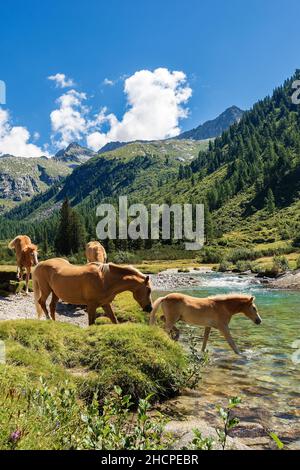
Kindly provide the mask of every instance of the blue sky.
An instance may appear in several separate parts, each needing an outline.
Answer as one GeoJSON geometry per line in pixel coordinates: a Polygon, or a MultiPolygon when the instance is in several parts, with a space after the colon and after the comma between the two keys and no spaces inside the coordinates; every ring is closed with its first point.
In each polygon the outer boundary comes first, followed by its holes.
{"type": "MultiPolygon", "coordinates": [[[[119,0],[101,1],[16,0],[12,2],[1,2],[0,46],[1,50],[0,79],[6,81],[7,93],[6,105],[2,107],[2,127],[6,126],[7,147],[0,141],[0,153],[13,147],[12,129],[19,126],[31,135],[17,135],[23,146],[24,142],[44,149],[45,143],[50,154],[71,136],[63,127],[64,114],[55,113],[51,122],[50,113],[69,105],[56,99],[69,92],[70,106],[77,119],[83,118],[84,123],[76,122],[79,139],[85,145],[88,133],[95,136],[88,141],[96,146],[112,137],[131,138],[135,131],[128,128],[130,120],[140,138],[147,127],[145,138],[173,134],[178,127],[183,130],[189,129],[208,119],[212,118],[233,104],[245,109],[269,93],[300,67],[299,60],[300,30],[299,26],[300,4],[298,0],[180,0],[124,1],[119,0]],[[149,84],[155,88],[157,79],[156,69],[165,69],[169,74],[164,76],[162,87],[172,87],[173,97],[160,96],[152,109],[152,96],[136,96],[136,90],[149,84]],[[66,80],[72,78],[76,85],[63,88],[58,87],[56,82],[47,78],[58,73],[65,74],[66,80]],[[128,94],[124,92],[125,78],[135,77],[128,83],[128,94]],[[161,133],[156,127],[158,122],[155,112],[161,117],[161,133]],[[133,106],[135,111],[124,118],[124,113],[133,106]],[[181,71],[186,77],[171,75],[175,71],[181,71]],[[172,105],[172,98],[180,101],[176,109],[172,105]],[[148,71],[148,75],[134,75],[141,70],[148,71]],[[114,84],[103,84],[107,78],[114,84]],[[148,109],[151,116],[144,116],[148,109]]],[[[35,154],[37,148],[25,148],[35,154]]]]}

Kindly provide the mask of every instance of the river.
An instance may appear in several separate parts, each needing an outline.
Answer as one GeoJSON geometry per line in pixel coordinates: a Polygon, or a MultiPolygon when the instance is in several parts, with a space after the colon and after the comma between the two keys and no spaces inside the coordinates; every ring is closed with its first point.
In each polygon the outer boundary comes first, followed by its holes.
{"type": "MultiPolygon", "coordinates": [[[[240,429],[240,435],[245,438],[245,442],[265,448],[269,447],[270,440],[268,436],[269,431],[276,432],[288,448],[300,448],[300,292],[267,289],[253,277],[213,273],[194,274],[201,280],[201,287],[180,290],[190,295],[201,297],[232,292],[237,292],[255,295],[257,307],[262,318],[262,324],[258,326],[242,315],[234,316],[230,324],[232,334],[243,355],[236,357],[218,331],[213,331],[209,339],[208,348],[210,355],[210,363],[203,373],[203,377],[196,391],[185,393],[173,403],[178,413],[188,417],[204,419],[217,426],[216,405],[220,403],[225,404],[230,396],[242,396],[242,403],[238,414],[245,427],[240,429]]],[[[186,345],[188,341],[187,332],[192,329],[199,340],[200,347],[203,330],[197,327],[189,327],[178,324],[182,334],[180,340],[186,345]]]]}

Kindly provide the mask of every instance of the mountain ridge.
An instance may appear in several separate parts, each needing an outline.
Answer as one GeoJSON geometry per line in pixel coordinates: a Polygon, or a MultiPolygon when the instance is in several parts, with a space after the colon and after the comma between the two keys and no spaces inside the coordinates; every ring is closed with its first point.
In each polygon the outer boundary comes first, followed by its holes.
{"type": "Polygon", "coordinates": [[[232,125],[240,120],[244,113],[244,111],[234,105],[228,108],[215,118],[207,121],[195,128],[188,131],[182,133],[177,136],[177,139],[188,139],[199,140],[210,139],[218,137],[232,125]]]}

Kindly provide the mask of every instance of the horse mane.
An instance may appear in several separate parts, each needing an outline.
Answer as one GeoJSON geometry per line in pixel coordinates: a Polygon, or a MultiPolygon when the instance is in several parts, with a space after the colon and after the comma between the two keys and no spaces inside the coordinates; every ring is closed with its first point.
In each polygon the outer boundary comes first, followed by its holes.
{"type": "Polygon", "coordinates": [[[225,301],[229,300],[245,302],[249,302],[253,297],[252,295],[239,294],[235,293],[231,293],[229,294],[210,296],[208,298],[215,301],[225,301]]]}
{"type": "Polygon", "coordinates": [[[25,247],[24,250],[25,252],[30,251],[38,251],[38,246],[32,243],[31,243],[25,247]]]}
{"type": "Polygon", "coordinates": [[[118,265],[114,263],[108,263],[109,267],[114,270],[120,272],[124,275],[136,275],[145,279],[147,277],[137,269],[130,265],[118,265]]]}

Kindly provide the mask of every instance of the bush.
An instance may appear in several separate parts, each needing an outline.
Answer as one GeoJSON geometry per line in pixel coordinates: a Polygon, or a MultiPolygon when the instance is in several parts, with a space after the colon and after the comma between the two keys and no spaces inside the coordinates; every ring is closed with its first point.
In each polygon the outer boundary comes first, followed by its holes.
{"type": "Polygon", "coordinates": [[[221,272],[226,272],[230,270],[230,263],[228,261],[224,260],[222,260],[218,268],[218,271],[221,272]]]}
{"type": "Polygon", "coordinates": [[[242,272],[248,271],[252,270],[252,263],[247,261],[242,260],[238,260],[240,261],[237,261],[236,266],[237,271],[242,272]]]}
{"type": "Polygon", "coordinates": [[[272,272],[276,274],[282,273],[286,272],[289,268],[289,263],[286,257],[284,256],[275,256],[273,259],[272,272]]]}
{"type": "Polygon", "coordinates": [[[236,248],[229,253],[228,258],[231,262],[236,263],[241,260],[253,260],[257,258],[257,254],[254,250],[246,248],[236,248]]]}
{"type": "Polygon", "coordinates": [[[298,248],[299,246],[300,248],[300,235],[298,235],[298,236],[294,238],[293,242],[293,246],[298,248]]]}
{"type": "Polygon", "coordinates": [[[131,264],[136,262],[136,258],[135,255],[127,251],[119,251],[110,254],[110,260],[115,263],[118,264],[131,264]]]}
{"type": "MultiPolygon", "coordinates": [[[[115,387],[111,394],[105,398],[103,405],[100,410],[96,394],[90,404],[85,404],[78,400],[74,386],[67,382],[54,388],[41,379],[39,385],[33,390],[28,387],[15,389],[13,393],[7,393],[6,400],[6,405],[9,409],[9,414],[6,408],[1,407],[0,412],[0,449],[5,450],[25,449],[33,450],[49,449],[78,450],[131,450],[135,449],[144,450],[154,450],[168,447],[169,442],[163,435],[166,419],[159,413],[150,413],[151,407],[148,397],[139,400],[137,412],[133,417],[130,408],[132,403],[130,395],[123,395],[120,387],[115,387]]],[[[8,386],[8,380],[4,386],[8,386]]]]}
{"type": "Polygon", "coordinates": [[[196,260],[198,261],[196,262],[205,263],[219,263],[222,261],[223,257],[223,251],[215,247],[213,247],[207,246],[202,249],[200,253],[200,258],[196,260]]]}

